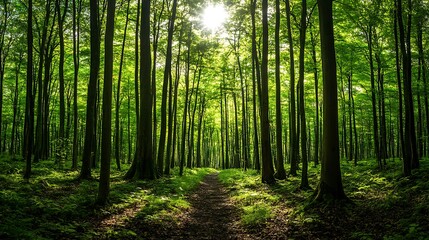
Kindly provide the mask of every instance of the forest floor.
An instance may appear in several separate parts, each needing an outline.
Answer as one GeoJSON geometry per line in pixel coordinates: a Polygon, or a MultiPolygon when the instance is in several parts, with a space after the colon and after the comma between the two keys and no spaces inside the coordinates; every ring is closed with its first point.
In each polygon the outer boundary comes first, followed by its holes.
{"type": "Polygon", "coordinates": [[[256,239],[247,232],[240,223],[240,214],[239,209],[234,206],[233,202],[229,199],[228,192],[219,181],[217,173],[211,173],[205,177],[198,188],[187,197],[191,207],[187,209],[174,218],[165,218],[161,221],[145,221],[140,218],[129,222],[121,227],[134,232],[139,236],[144,236],[143,239],[217,239],[256,239]]]}
{"type": "MultiPolygon", "coordinates": [[[[345,191],[351,201],[314,204],[314,191],[318,182],[320,167],[309,167],[309,183],[313,190],[299,190],[300,176],[291,176],[271,186],[261,183],[261,174],[253,170],[228,169],[219,171],[212,169],[186,169],[184,176],[179,176],[175,169],[172,175],[151,181],[126,181],[122,179],[125,170],[119,171],[112,168],[110,200],[108,206],[101,208],[94,205],[98,184],[97,180],[76,182],[78,172],[60,169],[51,160],[34,164],[32,179],[28,182],[22,180],[23,162],[0,157],[0,239],[270,239],[384,239],[388,240],[405,239],[429,239],[429,161],[422,159],[420,168],[414,171],[411,177],[405,178],[401,176],[401,162],[397,159],[389,159],[383,171],[376,168],[375,160],[360,161],[358,167],[346,161],[342,162],[343,183],[345,191]]],[[[98,170],[94,169],[93,176],[98,176],[98,170]]]]}

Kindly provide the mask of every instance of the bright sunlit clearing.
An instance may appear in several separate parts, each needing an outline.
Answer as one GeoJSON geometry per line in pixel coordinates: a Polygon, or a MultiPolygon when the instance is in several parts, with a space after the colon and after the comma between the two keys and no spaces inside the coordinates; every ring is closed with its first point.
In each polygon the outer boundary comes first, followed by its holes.
{"type": "Polygon", "coordinates": [[[213,32],[214,31],[219,29],[223,24],[226,20],[228,16],[228,14],[222,5],[208,5],[204,10],[202,17],[202,19],[204,27],[213,32]]]}

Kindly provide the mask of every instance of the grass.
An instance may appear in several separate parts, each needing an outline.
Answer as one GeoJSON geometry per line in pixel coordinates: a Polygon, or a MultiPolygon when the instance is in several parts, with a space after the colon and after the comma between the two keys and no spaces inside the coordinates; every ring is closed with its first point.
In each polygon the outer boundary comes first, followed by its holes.
{"type": "MultiPolygon", "coordinates": [[[[429,164],[427,160],[421,160],[421,167],[413,172],[413,176],[406,178],[402,177],[400,159],[389,159],[386,167],[383,171],[378,170],[375,160],[360,161],[358,167],[346,161],[342,162],[343,185],[346,193],[353,203],[334,206],[311,204],[314,197],[314,190],[305,191],[299,190],[300,176],[288,176],[287,180],[278,182],[272,186],[262,185],[260,174],[254,171],[245,171],[238,169],[230,169],[221,171],[219,175],[221,182],[230,190],[231,198],[241,210],[241,221],[250,231],[259,233],[266,237],[270,237],[270,232],[287,232],[287,237],[308,239],[317,238],[366,239],[429,239],[429,222],[427,218],[429,214],[429,164]]],[[[309,167],[309,183],[312,188],[316,190],[319,177],[320,167],[309,167]]]]}
{"type": "MultiPolygon", "coordinates": [[[[109,200],[109,205],[103,208],[96,208],[94,204],[98,188],[98,181],[87,181],[77,182],[78,171],[72,171],[58,170],[56,165],[48,160],[33,165],[33,175],[29,183],[23,181],[22,176],[23,162],[10,160],[5,157],[1,157],[0,162],[0,239],[30,239],[89,238],[105,236],[105,233],[100,233],[100,227],[105,219],[115,215],[119,217],[111,221],[127,221],[127,218],[142,218],[152,221],[156,221],[164,215],[173,215],[189,207],[185,196],[197,186],[206,174],[216,171],[212,169],[203,169],[185,170],[184,176],[180,177],[174,170],[172,176],[151,181],[126,181],[121,178],[126,171],[117,171],[112,164],[111,183],[111,190],[109,200]],[[123,214],[130,209],[138,209],[134,214],[123,214]]],[[[107,223],[107,228],[103,230],[116,236],[124,233],[116,233],[107,223]]],[[[99,173],[97,169],[93,171],[93,176],[98,176],[99,173]]]]}

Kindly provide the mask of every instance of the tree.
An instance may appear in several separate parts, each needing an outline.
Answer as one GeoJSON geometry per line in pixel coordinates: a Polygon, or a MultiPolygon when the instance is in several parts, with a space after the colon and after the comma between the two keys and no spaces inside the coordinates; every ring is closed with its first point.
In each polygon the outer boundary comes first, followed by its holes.
{"type": "Polygon", "coordinates": [[[33,4],[32,0],[28,0],[27,27],[27,66],[26,89],[26,102],[25,115],[24,138],[25,143],[24,148],[24,158],[26,159],[26,163],[24,175],[24,179],[29,179],[31,174],[31,170],[32,156],[33,146],[34,108],[33,85],[33,32],[32,28],[33,12],[33,4]]]}
{"type": "Polygon", "coordinates": [[[110,188],[110,173],[111,151],[111,122],[112,92],[113,70],[113,42],[114,32],[115,8],[116,0],[108,0],[107,5],[107,17],[106,21],[105,44],[105,52],[104,75],[103,98],[102,140],[101,147],[102,148],[101,155],[99,190],[97,199],[97,203],[104,205],[107,200],[110,188]]]}
{"type": "Polygon", "coordinates": [[[93,138],[94,138],[96,129],[96,115],[97,81],[99,72],[100,60],[100,35],[98,15],[99,8],[98,4],[98,0],[90,0],[90,26],[91,30],[90,37],[90,44],[91,48],[90,59],[90,76],[87,95],[86,121],[84,145],[82,160],[81,172],[79,178],[82,179],[91,179],[91,159],[93,159],[95,154],[93,151],[95,142],[93,138]]]}
{"type": "Polygon", "coordinates": [[[260,68],[256,44],[256,27],[255,18],[256,0],[251,0],[251,11],[252,33],[251,37],[252,47],[252,90],[253,118],[254,146],[254,158],[255,168],[258,172],[260,170],[259,147],[259,140],[258,131],[257,118],[256,89],[257,87],[260,94],[260,68]]]}
{"type": "Polygon", "coordinates": [[[261,116],[261,133],[262,155],[262,182],[269,184],[275,183],[274,175],[274,171],[271,152],[270,139],[270,130],[268,114],[269,103],[268,100],[268,0],[262,0],[262,9],[263,41],[261,72],[261,94],[260,98],[261,116]]]}
{"type": "Polygon", "coordinates": [[[301,146],[302,168],[302,175],[300,189],[309,189],[310,187],[308,183],[308,178],[307,173],[308,169],[307,138],[306,118],[304,96],[304,65],[305,43],[306,39],[307,19],[307,4],[306,0],[302,0],[301,20],[300,25],[300,45],[299,68],[299,105],[300,105],[299,109],[300,115],[299,113],[300,118],[301,130],[301,146]]]}
{"type": "Polygon", "coordinates": [[[295,91],[295,68],[294,61],[293,40],[291,26],[291,19],[290,0],[285,0],[286,5],[287,25],[288,38],[290,59],[290,101],[289,103],[290,107],[289,117],[290,119],[289,127],[290,125],[290,141],[289,139],[290,147],[290,161],[291,165],[290,172],[291,175],[296,176],[297,167],[298,161],[298,146],[296,126],[296,122],[295,91]]]}
{"type": "Polygon", "coordinates": [[[336,60],[334,42],[333,22],[332,13],[332,0],[318,0],[319,18],[319,22],[321,42],[322,68],[323,72],[323,142],[321,166],[321,176],[317,191],[316,200],[322,200],[329,196],[335,199],[342,199],[346,198],[343,188],[341,174],[339,156],[338,118],[337,82],[336,69],[336,60]]]}
{"type": "MultiPolygon", "coordinates": [[[[167,124],[167,92],[169,84],[172,84],[172,80],[170,79],[171,73],[172,48],[172,42],[174,29],[174,25],[176,17],[177,0],[173,0],[172,14],[169,20],[168,34],[166,59],[164,73],[164,77],[162,93],[161,118],[161,123],[160,136],[158,150],[158,156],[157,167],[158,171],[157,174],[161,176],[163,172],[164,162],[164,154],[166,138],[167,124]]],[[[168,131],[170,132],[173,130],[169,128],[168,131]]],[[[171,98],[171,94],[169,97],[171,98]]]]}
{"type": "Polygon", "coordinates": [[[276,0],[276,9],[275,40],[275,60],[276,62],[275,67],[276,89],[276,147],[277,167],[277,171],[275,177],[279,179],[286,179],[286,173],[284,167],[283,147],[282,134],[282,123],[281,100],[281,95],[280,62],[280,14],[281,16],[280,9],[280,0],[276,0]]]}
{"type": "Polygon", "coordinates": [[[74,67],[73,88],[73,142],[72,165],[72,169],[75,170],[77,169],[78,134],[78,111],[77,100],[78,96],[77,96],[79,63],[79,36],[78,31],[79,33],[79,28],[75,29],[79,23],[79,19],[76,12],[77,8],[76,4],[76,0],[73,0],[73,63],[74,67]]]}
{"type": "Polygon", "coordinates": [[[126,36],[129,19],[129,14],[130,0],[127,1],[126,20],[124,30],[123,38],[122,43],[119,70],[116,97],[116,102],[115,123],[115,156],[117,167],[120,171],[121,168],[120,161],[120,128],[119,124],[120,120],[119,114],[120,110],[121,100],[120,91],[121,93],[121,85],[122,73],[124,54],[125,48],[126,36]]]}
{"type": "Polygon", "coordinates": [[[138,135],[138,143],[136,151],[137,158],[136,167],[134,178],[141,179],[154,179],[156,178],[154,166],[154,161],[152,158],[152,112],[152,101],[153,101],[151,85],[151,64],[150,41],[150,0],[142,0],[141,12],[140,45],[140,102],[140,119],[138,135]]]}

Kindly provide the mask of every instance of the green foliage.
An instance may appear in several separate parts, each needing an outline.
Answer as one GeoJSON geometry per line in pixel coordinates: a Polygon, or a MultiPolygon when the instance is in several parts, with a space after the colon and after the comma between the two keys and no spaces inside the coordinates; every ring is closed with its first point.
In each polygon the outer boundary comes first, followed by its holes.
{"type": "Polygon", "coordinates": [[[243,224],[251,227],[252,226],[265,223],[265,221],[273,216],[272,209],[272,207],[266,204],[260,203],[255,205],[249,206],[247,206],[243,208],[244,212],[242,218],[242,220],[243,224]]]}
{"type": "MultiPolygon", "coordinates": [[[[388,159],[386,169],[380,172],[375,159],[360,161],[358,166],[354,166],[351,162],[342,161],[343,182],[346,193],[353,202],[352,204],[336,205],[310,205],[314,197],[314,191],[303,191],[299,189],[300,177],[288,176],[287,181],[279,181],[273,186],[267,186],[261,183],[259,174],[255,171],[244,171],[237,169],[222,170],[219,175],[220,180],[230,191],[231,198],[242,211],[241,221],[250,230],[262,225],[279,231],[279,225],[287,225],[288,236],[300,238],[312,238],[316,236],[323,239],[333,238],[360,239],[427,239],[429,235],[428,221],[426,217],[429,213],[429,177],[426,173],[429,169],[429,164],[426,160],[421,161],[421,167],[415,171],[411,178],[402,178],[401,167],[402,162],[398,159],[388,159]]],[[[309,171],[309,182],[312,189],[317,189],[319,167],[311,167],[309,171]]]]}
{"type": "Polygon", "coordinates": [[[259,172],[252,170],[246,172],[238,169],[229,169],[220,171],[219,178],[222,183],[229,187],[232,197],[232,199],[241,209],[242,214],[241,219],[243,224],[247,226],[252,226],[259,225],[264,223],[273,216],[273,206],[279,201],[279,197],[280,196],[261,191],[257,188],[262,187],[259,172]]]}
{"type": "MultiPolygon", "coordinates": [[[[153,222],[164,215],[180,212],[190,206],[185,196],[198,185],[205,175],[214,171],[213,169],[202,169],[186,170],[184,177],[177,177],[175,170],[171,178],[164,178],[152,181],[122,181],[123,172],[117,171],[112,168],[111,183],[110,205],[98,210],[94,206],[98,185],[98,181],[87,181],[77,182],[78,172],[63,171],[58,169],[58,165],[50,161],[43,161],[34,165],[34,176],[29,183],[23,182],[22,177],[23,162],[1,159],[0,168],[0,238],[27,239],[91,238],[95,236],[105,236],[100,231],[111,232],[111,236],[118,238],[125,236],[132,236],[131,232],[117,232],[113,229],[95,228],[102,226],[102,220],[115,215],[121,221],[126,221],[130,218],[143,218],[153,222]],[[135,208],[140,209],[133,215],[121,215],[125,210],[135,208]]],[[[94,176],[98,176],[98,170],[94,170],[94,176]]],[[[70,162],[66,162],[66,168],[69,167],[70,162]]]]}

